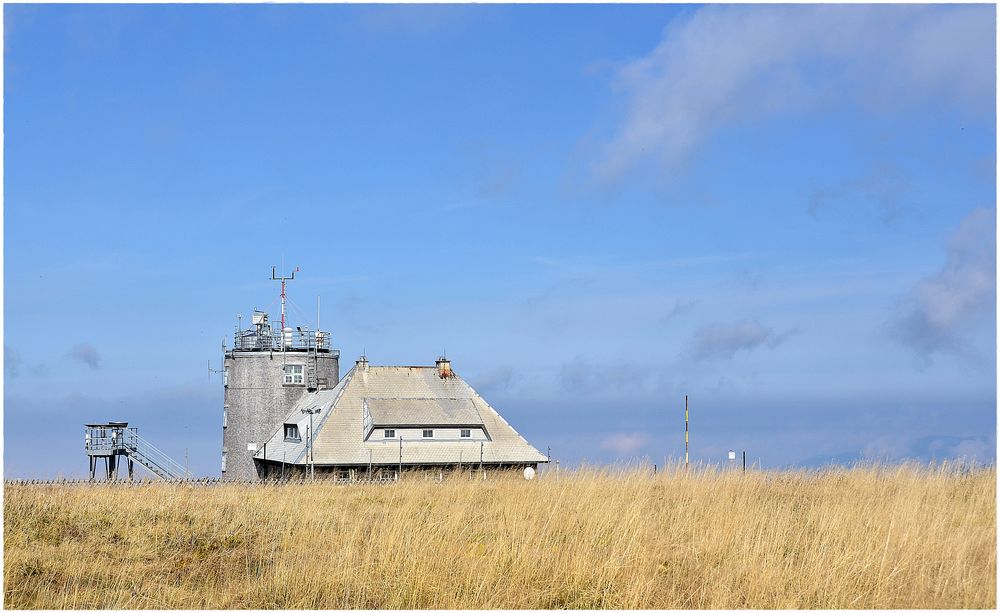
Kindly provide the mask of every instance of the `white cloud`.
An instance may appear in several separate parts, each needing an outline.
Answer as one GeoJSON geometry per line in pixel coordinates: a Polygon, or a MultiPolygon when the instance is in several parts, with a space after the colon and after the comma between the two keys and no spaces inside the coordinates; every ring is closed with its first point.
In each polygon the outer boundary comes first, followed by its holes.
{"type": "Polygon", "coordinates": [[[925,358],[936,352],[948,352],[966,355],[969,351],[967,339],[976,323],[990,315],[995,304],[996,289],[995,234],[996,222],[994,209],[979,208],[970,213],[961,223],[949,240],[947,260],[939,272],[920,281],[905,301],[891,323],[890,332],[895,339],[909,346],[925,358]]]}
{"type": "Polygon", "coordinates": [[[765,344],[774,349],[797,331],[790,330],[780,334],[754,320],[743,320],[738,322],[709,324],[698,329],[695,333],[690,350],[694,357],[701,360],[710,360],[722,358],[732,359],[737,352],[744,351],[749,353],[765,344]]]}
{"type": "Polygon", "coordinates": [[[472,378],[473,387],[481,394],[495,393],[509,390],[513,384],[514,378],[513,368],[508,365],[490,369],[479,373],[472,378]]]}
{"type": "Polygon", "coordinates": [[[99,368],[101,359],[99,354],[93,345],[84,343],[75,345],[70,352],[69,356],[95,370],[99,368]]]}
{"type": "Polygon", "coordinates": [[[703,143],[725,126],[786,113],[799,113],[851,105],[893,112],[920,104],[950,105],[964,112],[986,115],[992,112],[995,88],[994,8],[961,6],[710,6],[669,24],[659,45],[648,55],[628,64],[620,72],[620,82],[628,101],[626,115],[595,169],[600,179],[612,183],[649,158],[670,171],[685,163],[703,143]]]}
{"type": "Polygon", "coordinates": [[[646,434],[635,432],[637,433],[619,433],[606,437],[602,440],[600,445],[602,449],[621,455],[630,455],[643,448],[649,442],[649,438],[646,434]]]}
{"type": "Polygon", "coordinates": [[[5,345],[4,348],[4,374],[11,377],[17,377],[23,362],[19,352],[5,345]]]}
{"type": "Polygon", "coordinates": [[[995,448],[985,440],[978,438],[971,438],[960,441],[954,448],[953,453],[956,458],[984,463],[989,462],[995,458],[995,448]]]}

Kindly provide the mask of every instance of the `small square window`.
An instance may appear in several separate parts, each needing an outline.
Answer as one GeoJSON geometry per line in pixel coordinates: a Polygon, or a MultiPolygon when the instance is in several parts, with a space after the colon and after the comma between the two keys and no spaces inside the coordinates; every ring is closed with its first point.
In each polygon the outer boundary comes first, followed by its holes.
{"type": "Polygon", "coordinates": [[[303,384],[304,380],[303,373],[304,369],[303,365],[288,364],[284,366],[284,378],[283,380],[284,384],[303,384]]]}
{"type": "Polygon", "coordinates": [[[389,429],[385,430],[384,431],[384,438],[394,438],[395,436],[395,430],[389,429]]]}
{"type": "Polygon", "coordinates": [[[423,438],[433,438],[433,430],[426,429],[424,430],[423,431],[423,438]]]}
{"type": "Polygon", "coordinates": [[[469,429],[462,429],[460,434],[461,438],[470,438],[471,436],[471,430],[469,429]]]}
{"type": "Polygon", "coordinates": [[[284,437],[286,441],[301,441],[299,431],[297,424],[284,424],[284,437]]]}

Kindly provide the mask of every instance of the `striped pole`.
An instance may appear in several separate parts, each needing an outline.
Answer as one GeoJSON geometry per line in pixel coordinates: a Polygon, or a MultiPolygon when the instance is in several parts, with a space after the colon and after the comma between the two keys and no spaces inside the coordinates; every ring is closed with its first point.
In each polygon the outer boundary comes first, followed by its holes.
{"type": "Polygon", "coordinates": [[[688,399],[688,395],[685,395],[685,469],[688,470],[689,456],[689,422],[688,399]]]}

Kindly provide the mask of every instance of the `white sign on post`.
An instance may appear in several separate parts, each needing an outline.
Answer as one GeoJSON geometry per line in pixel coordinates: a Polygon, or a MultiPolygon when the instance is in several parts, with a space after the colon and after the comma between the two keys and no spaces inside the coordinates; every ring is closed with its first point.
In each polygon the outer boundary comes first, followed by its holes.
{"type": "Polygon", "coordinates": [[[736,452],[734,451],[729,451],[728,454],[728,459],[731,460],[735,460],[736,458],[736,452]]]}
{"type": "Polygon", "coordinates": [[[247,446],[247,450],[252,452],[256,452],[257,450],[257,444],[255,443],[248,443],[247,446]]]}

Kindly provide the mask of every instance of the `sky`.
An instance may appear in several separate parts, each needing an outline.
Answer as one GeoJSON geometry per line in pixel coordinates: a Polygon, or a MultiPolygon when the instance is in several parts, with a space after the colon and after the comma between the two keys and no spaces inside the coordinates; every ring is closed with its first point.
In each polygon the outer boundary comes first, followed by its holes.
{"type": "Polygon", "coordinates": [[[219,476],[222,426],[221,344],[255,308],[280,312],[271,266],[301,269],[289,287],[291,325],[322,324],[342,353],[341,374],[364,352],[373,364],[431,365],[441,353],[527,440],[562,464],[660,464],[684,457],[684,396],[690,400],[691,461],[720,464],[733,449],[764,468],[821,466],[833,462],[965,459],[992,463],[996,456],[996,19],[994,6],[815,5],[371,6],[261,5],[5,5],[4,18],[4,313],[3,472],[5,478],[81,477],[87,473],[82,424],[95,420],[122,420],[201,476],[219,476]]]}

